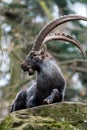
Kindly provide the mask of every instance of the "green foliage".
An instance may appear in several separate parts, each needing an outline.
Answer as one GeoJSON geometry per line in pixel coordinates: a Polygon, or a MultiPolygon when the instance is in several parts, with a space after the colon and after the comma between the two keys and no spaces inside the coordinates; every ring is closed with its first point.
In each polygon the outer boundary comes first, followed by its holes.
{"type": "Polygon", "coordinates": [[[8,117],[4,120],[6,121],[3,121],[0,125],[0,130],[6,130],[7,129],[12,130],[13,122],[13,120],[11,116],[8,117]]]}

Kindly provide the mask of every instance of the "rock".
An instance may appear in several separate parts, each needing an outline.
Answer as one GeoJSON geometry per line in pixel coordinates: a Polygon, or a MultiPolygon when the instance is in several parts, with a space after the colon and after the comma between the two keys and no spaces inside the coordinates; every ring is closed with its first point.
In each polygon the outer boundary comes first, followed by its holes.
{"type": "Polygon", "coordinates": [[[62,103],[58,103],[49,105],[45,105],[29,109],[22,110],[14,112],[10,114],[1,122],[0,126],[0,130],[87,130],[87,104],[81,103],[76,103],[64,102],[62,103]]]}

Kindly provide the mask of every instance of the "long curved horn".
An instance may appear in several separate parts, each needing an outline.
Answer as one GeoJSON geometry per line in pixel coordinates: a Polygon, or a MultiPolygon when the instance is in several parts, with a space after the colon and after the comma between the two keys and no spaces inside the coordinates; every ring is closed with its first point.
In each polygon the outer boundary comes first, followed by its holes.
{"type": "Polygon", "coordinates": [[[33,50],[38,51],[39,50],[42,43],[44,39],[48,34],[48,33],[54,29],[56,27],[66,22],[74,20],[82,20],[87,21],[87,17],[76,15],[68,15],[61,17],[52,21],[45,26],[40,32],[37,37],[35,41],[35,43],[32,49],[33,50]]]}
{"type": "Polygon", "coordinates": [[[44,40],[45,41],[43,41],[41,46],[43,46],[43,44],[45,44],[50,41],[57,40],[67,41],[70,42],[78,47],[82,53],[83,57],[85,57],[85,53],[84,50],[79,41],[78,41],[71,36],[69,35],[65,35],[64,33],[62,34],[60,33],[56,34],[58,33],[52,33],[48,35],[44,40]]]}

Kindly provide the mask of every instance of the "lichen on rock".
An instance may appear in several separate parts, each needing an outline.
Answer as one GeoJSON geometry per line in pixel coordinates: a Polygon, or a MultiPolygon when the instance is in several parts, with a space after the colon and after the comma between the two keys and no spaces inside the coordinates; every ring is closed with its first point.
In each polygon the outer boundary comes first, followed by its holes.
{"type": "Polygon", "coordinates": [[[0,126],[0,130],[87,130],[87,104],[81,103],[72,103],[65,102],[61,103],[57,103],[55,104],[45,105],[29,109],[22,110],[14,112],[10,114],[1,122],[0,126]]]}

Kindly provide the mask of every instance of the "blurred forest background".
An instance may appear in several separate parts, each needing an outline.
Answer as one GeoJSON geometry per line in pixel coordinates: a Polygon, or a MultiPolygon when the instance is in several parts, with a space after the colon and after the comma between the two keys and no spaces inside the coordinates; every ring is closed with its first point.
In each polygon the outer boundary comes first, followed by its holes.
{"type": "MultiPolygon", "coordinates": [[[[8,114],[10,104],[19,90],[24,89],[25,89],[30,86],[35,79],[35,75],[33,76],[28,76],[28,74],[23,72],[20,67],[20,65],[23,60],[29,52],[31,48],[35,38],[42,27],[55,18],[58,18],[63,15],[72,14],[77,14],[82,15],[87,17],[87,0],[34,0],[0,0],[0,119],[6,115],[8,114]]],[[[47,44],[48,51],[55,57],[61,67],[63,73],[65,77],[67,85],[66,86],[66,90],[65,101],[76,101],[87,102],[87,56],[84,60],[79,50],[73,45],[69,43],[65,42],[55,41],[56,42],[51,42],[47,44]]],[[[59,28],[56,28],[55,31],[56,32],[60,31],[71,35],[75,38],[80,41],[83,47],[86,51],[86,57],[87,55],[87,22],[79,21],[72,21],[74,22],[69,22],[65,24],[59,28]]]]}

